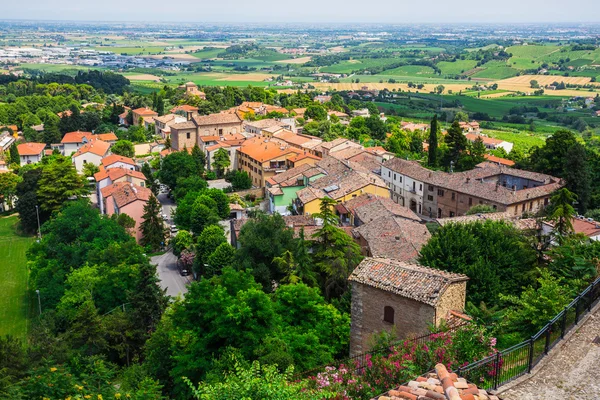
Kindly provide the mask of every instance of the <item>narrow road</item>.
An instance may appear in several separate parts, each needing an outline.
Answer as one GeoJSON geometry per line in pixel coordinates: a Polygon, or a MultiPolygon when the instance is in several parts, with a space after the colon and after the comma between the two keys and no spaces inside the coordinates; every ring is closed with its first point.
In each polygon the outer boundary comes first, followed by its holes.
{"type": "Polygon", "coordinates": [[[180,294],[184,295],[187,291],[187,285],[191,280],[191,275],[186,277],[180,275],[177,266],[177,257],[170,251],[169,251],[162,255],[152,257],[151,262],[157,266],[157,271],[160,281],[161,288],[166,289],[167,295],[174,297],[178,296],[180,294]]]}

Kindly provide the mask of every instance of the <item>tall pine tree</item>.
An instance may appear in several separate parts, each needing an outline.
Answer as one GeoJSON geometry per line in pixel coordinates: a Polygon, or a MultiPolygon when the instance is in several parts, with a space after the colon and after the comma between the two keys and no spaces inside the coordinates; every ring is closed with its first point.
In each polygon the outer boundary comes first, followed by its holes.
{"type": "Polygon", "coordinates": [[[566,187],[577,196],[577,208],[580,214],[584,214],[587,210],[590,198],[590,175],[588,165],[586,150],[580,143],[574,143],[568,150],[565,156],[564,163],[564,177],[566,181],[566,187]]]}
{"type": "Polygon", "coordinates": [[[448,130],[448,134],[446,135],[445,140],[448,145],[450,151],[449,152],[450,160],[449,158],[447,167],[451,164],[449,163],[453,161],[455,166],[460,155],[467,147],[467,140],[460,125],[458,120],[455,120],[452,125],[448,130]]]}
{"type": "Polygon", "coordinates": [[[428,149],[428,165],[431,167],[435,167],[437,163],[437,152],[438,146],[437,137],[439,129],[437,114],[435,114],[431,122],[428,149]]]}
{"type": "Polygon", "coordinates": [[[144,207],[143,220],[140,227],[142,233],[142,237],[140,241],[140,245],[149,247],[152,251],[156,251],[160,249],[165,237],[165,231],[161,215],[161,208],[155,196],[152,195],[144,207]]]}

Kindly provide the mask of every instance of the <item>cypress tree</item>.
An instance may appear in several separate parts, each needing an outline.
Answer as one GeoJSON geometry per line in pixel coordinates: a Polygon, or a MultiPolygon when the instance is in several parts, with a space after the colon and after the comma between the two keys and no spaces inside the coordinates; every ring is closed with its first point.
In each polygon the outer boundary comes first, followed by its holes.
{"type": "Polygon", "coordinates": [[[160,249],[161,244],[164,242],[165,235],[165,231],[162,218],[160,214],[161,208],[155,196],[152,195],[144,207],[143,220],[140,227],[142,232],[142,237],[139,243],[143,246],[147,246],[154,251],[160,249]]]}
{"type": "Polygon", "coordinates": [[[437,114],[435,114],[431,122],[430,129],[429,141],[428,154],[428,165],[431,167],[435,167],[437,163],[437,147],[438,149],[437,136],[439,128],[438,124],[437,114]]]}

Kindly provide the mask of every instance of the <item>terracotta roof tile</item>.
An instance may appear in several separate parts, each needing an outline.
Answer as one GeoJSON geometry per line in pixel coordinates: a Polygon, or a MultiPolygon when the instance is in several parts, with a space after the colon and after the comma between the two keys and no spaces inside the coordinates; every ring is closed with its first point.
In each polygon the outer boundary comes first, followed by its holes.
{"type": "Polygon", "coordinates": [[[149,108],[145,107],[146,108],[142,107],[134,110],[132,110],[132,112],[140,116],[147,116],[151,117],[158,116],[158,113],[149,108]]]}
{"type": "Polygon", "coordinates": [[[30,142],[28,143],[22,143],[17,145],[17,149],[20,156],[32,156],[41,154],[44,150],[47,144],[43,143],[38,143],[30,142]]]}
{"type": "Polygon", "coordinates": [[[109,152],[110,144],[101,140],[93,140],[85,144],[77,150],[77,152],[72,156],[75,157],[88,153],[91,153],[100,156],[104,156],[109,152]]]}
{"type": "Polygon", "coordinates": [[[103,166],[107,167],[115,163],[120,162],[134,166],[136,165],[133,159],[119,155],[113,154],[110,155],[105,157],[101,160],[103,166]]]}
{"type": "Polygon", "coordinates": [[[86,132],[76,131],[74,132],[69,132],[64,135],[61,141],[61,143],[81,143],[83,142],[83,138],[87,138],[88,140],[94,135],[90,132],[86,132]]]}
{"type": "Polygon", "coordinates": [[[202,115],[204,116],[197,115],[193,117],[193,120],[197,126],[214,125],[218,124],[241,123],[242,121],[237,114],[225,113],[218,113],[216,114],[202,115]]]}
{"type": "Polygon", "coordinates": [[[144,201],[144,202],[148,201],[152,193],[150,189],[127,182],[118,182],[101,189],[102,194],[105,198],[112,197],[119,208],[120,208],[137,200],[144,201]]]}
{"type": "Polygon", "coordinates": [[[453,283],[467,281],[468,276],[429,268],[418,264],[405,262],[386,258],[376,258],[368,257],[363,260],[350,275],[349,280],[370,286],[430,305],[435,306],[443,293],[453,283]]]}
{"type": "Polygon", "coordinates": [[[240,152],[259,162],[265,162],[291,153],[296,154],[302,152],[298,149],[282,145],[274,141],[269,141],[264,139],[252,140],[248,140],[245,145],[241,146],[238,150],[240,152]]]}

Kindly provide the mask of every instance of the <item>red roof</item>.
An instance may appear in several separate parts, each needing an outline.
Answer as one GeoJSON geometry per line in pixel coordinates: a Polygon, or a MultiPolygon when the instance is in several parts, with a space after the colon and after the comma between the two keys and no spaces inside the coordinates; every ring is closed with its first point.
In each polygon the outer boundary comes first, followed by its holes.
{"type": "Polygon", "coordinates": [[[75,131],[77,132],[72,132],[66,133],[63,137],[61,141],[61,143],[82,143],[84,137],[88,139],[88,140],[94,135],[90,132],[85,132],[75,131]]]}
{"type": "Polygon", "coordinates": [[[185,104],[184,105],[180,105],[172,108],[170,111],[171,113],[175,113],[179,111],[190,112],[194,112],[199,110],[199,108],[185,104]]]}
{"type": "Polygon", "coordinates": [[[119,155],[113,154],[103,158],[101,161],[104,166],[106,167],[118,162],[129,164],[133,166],[135,166],[136,165],[133,159],[119,155]]]}
{"type": "Polygon", "coordinates": [[[511,160],[498,157],[489,154],[485,154],[484,156],[486,160],[496,163],[508,166],[514,166],[515,162],[511,160]]]}
{"type": "Polygon", "coordinates": [[[79,148],[78,151],[72,157],[76,157],[83,154],[90,153],[100,156],[104,156],[109,150],[110,144],[101,140],[94,140],[79,148]]]}
{"type": "Polygon", "coordinates": [[[149,108],[145,107],[146,108],[142,107],[143,108],[139,108],[132,111],[134,113],[141,116],[156,116],[159,114],[158,113],[149,108]]]}
{"type": "Polygon", "coordinates": [[[17,145],[17,149],[20,156],[29,156],[40,155],[44,150],[47,144],[43,143],[37,143],[31,142],[29,143],[22,143],[17,145]]]}

